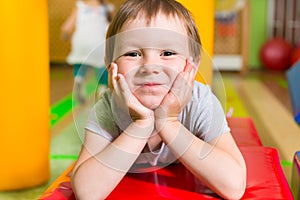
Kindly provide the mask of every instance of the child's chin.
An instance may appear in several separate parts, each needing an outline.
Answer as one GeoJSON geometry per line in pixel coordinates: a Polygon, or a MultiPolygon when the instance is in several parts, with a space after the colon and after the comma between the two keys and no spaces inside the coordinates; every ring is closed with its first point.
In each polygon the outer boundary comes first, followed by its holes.
{"type": "Polygon", "coordinates": [[[158,107],[159,107],[160,103],[161,102],[144,102],[143,105],[149,109],[154,110],[158,107]]]}
{"type": "Polygon", "coordinates": [[[154,99],[153,96],[148,95],[150,96],[143,96],[139,98],[138,99],[142,105],[143,105],[147,108],[153,110],[154,110],[158,107],[159,107],[163,99],[163,96],[159,97],[157,95],[154,99]]]}

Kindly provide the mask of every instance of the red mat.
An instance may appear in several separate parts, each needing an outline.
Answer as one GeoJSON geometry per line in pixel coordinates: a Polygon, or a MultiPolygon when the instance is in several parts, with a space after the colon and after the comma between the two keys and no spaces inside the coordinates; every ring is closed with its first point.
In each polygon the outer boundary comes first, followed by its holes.
{"type": "MultiPolygon", "coordinates": [[[[246,162],[247,170],[247,184],[246,191],[242,199],[263,200],[270,199],[274,200],[278,199],[293,200],[292,194],[281,167],[277,150],[273,148],[263,147],[251,119],[247,118],[230,118],[228,120],[234,137],[237,142],[246,162]]],[[[140,199],[152,200],[175,199],[177,200],[182,199],[190,200],[191,199],[219,199],[219,197],[202,184],[181,164],[174,164],[154,172],[133,174],[127,174],[124,178],[107,199],[113,200],[140,199]]],[[[68,174],[72,167],[68,168],[47,190],[39,200],[74,200],[75,196],[70,185],[70,179],[68,174]]]]}

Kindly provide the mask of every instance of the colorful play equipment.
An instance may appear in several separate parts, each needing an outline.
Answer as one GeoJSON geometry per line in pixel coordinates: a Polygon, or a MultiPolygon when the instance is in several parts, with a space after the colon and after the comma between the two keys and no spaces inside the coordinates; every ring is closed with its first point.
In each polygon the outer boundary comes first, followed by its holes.
{"type": "Polygon", "coordinates": [[[260,58],[262,63],[267,69],[274,70],[285,70],[289,68],[290,66],[290,56],[293,48],[291,44],[288,43],[285,39],[279,38],[274,38],[269,40],[262,46],[262,47],[260,51],[260,58]]]}
{"type": "Polygon", "coordinates": [[[300,86],[299,82],[300,72],[300,60],[295,64],[286,72],[286,76],[288,81],[289,94],[290,94],[292,106],[293,108],[294,118],[296,122],[300,125],[300,86]]]}
{"type": "Polygon", "coordinates": [[[0,98],[1,112],[1,116],[0,125],[1,129],[0,152],[1,163],[0,168],[0,191],[4,191],[22,189],[36,186],[49,180],[49,139],[50,135],[49,126],[49,69],[48,46],[48,30],[47,1],[35,0],[27,1],[0,1],[0,22],[1,26],[0,39],[1,75],[0,82],[1,100],[0,98]]]}
{"type": "Polygon", "coordinates": [[[227,21],[235,15],[243,8],[245,4],[245,0],[215,0],[215,14],[216,18],[225,20],[226,21],[227,21]]]}
{"type": "MultiPolygon", "coordinates": [[[[267,147],[263,147],[252,120],[246,117],[242,118],[235,117],[227,119],[234,138],[238,145],[245,159],[247,167],[247,182],[246,191],[242,199],[254,200],[257,199],[278,199],[293,200],[292,194],[281,167],[278,152],[275,148],[267,147]]],[[[182,164],[173,164],[172,165],[154,172],[145,173],[127,174],[107,199],[112,200],[125,199],[123,200],[142,199],[150,200],[181,199],[219,199],[219,197],[198,181],[195,178],[182,164]]],[[[38,200],[75,200],[75,196],[70,183],[70,175],[73,165],[71,165],[45,192],[38,200]]]]}
{"type": "Polygon", "coordinates": [[[300,61],[300,45],[296,47],[292,50],[290,57],[290,62],[291,66],[295,64],[299,61],[300,61]]]}
{"type": "Polygon", "coordinates": [[[294,156],[293,162],[292,173],[291,187],[293,195],[295,200],[297,199],[298,200],[300,199],[300,151],[297,151],[294,156]]]}

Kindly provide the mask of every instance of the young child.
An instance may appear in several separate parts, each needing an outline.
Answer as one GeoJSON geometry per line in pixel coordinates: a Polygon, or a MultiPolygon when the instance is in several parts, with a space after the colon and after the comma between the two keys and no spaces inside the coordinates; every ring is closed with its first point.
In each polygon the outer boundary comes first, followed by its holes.
{"type": "Polygon", "coordinates": [[[127,172],[146,172],[179,161],[201,181],[220,196],[227,199],[239,199],[245,191],[246,177],[246,167],[242,156],[230,133],[222,108],[218,100],[211,92],[209,87],[194,80],[201,57],[200,39],[194,22],[188,10],[175,0],[127,0],[120,8],[107,31],[106,60],[109,71],[109,82],[110,90],[105,92],[95,105],[87,123],[84,144],[72,174],[72,186],[78,199],[105,199],[115,188],[127,172]]]}
{"type": "Polygon", "coordinates": [[[74,69],[73,73],[74,77],[74,91],[75,97],[80,103],[84,103],[85,101],[83,86],[83,80],[89,68],[93,69],[96,77],[99,83],[99,90],[107,87],[107,71],[105,70],[104,57],[104,45],[106,32],[111,18],[111,12],[113,7],[103,0],[78,0],[71,14],[61,27],[61,36],[63,40],[68,40],[72,35],[71,44],[71,51],[67,58],[67,63],[73,65],[74,69]]]}

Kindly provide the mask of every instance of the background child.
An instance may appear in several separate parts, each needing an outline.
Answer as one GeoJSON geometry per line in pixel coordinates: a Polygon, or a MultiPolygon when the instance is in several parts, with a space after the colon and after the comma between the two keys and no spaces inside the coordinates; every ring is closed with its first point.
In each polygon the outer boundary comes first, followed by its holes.
{"type": "Polygon", "coordinates": [[[109,70],[109,85],[111,90],[104,93],[95,105],[87,122],[84,144],[73,171],[72,180],[73,188],[78,199],[105,199],[115,188],[127,172],[144,172],[162,167],[178,160],[184,165],[201,181],[221,197],[228,199],[240,199],[245,190],[246,176],[246,168],[243,158],[230,133],[223,110],[218,100],[212,93],[209,86],[194,81],[200,61],[200,38],[194,22],[188,10],[175,0],[128,0],[120,8],[107,31],[106,59],[109,70]]]}
{"type": "Polygon", "coordinates": [[[104,45],[105,37],[108,25],[111,19],[111,12],[113,7],[103,0],[83,0],[75,2],[77,3],[71,14],[61,27],[61,38],[64,40],[69,39],[72,35],[71,44],[71,51],[67,58],[67,63],[73,65],[74,69],[74,80],[75,84],[74,89],[76,99],[83,104],[85,101],[83,86],[83,80],[89,68],[93,68],[97,79],[99,83],[99,90],[103,90],[107,85],[107,74],[104,63],[104,45]]]}

